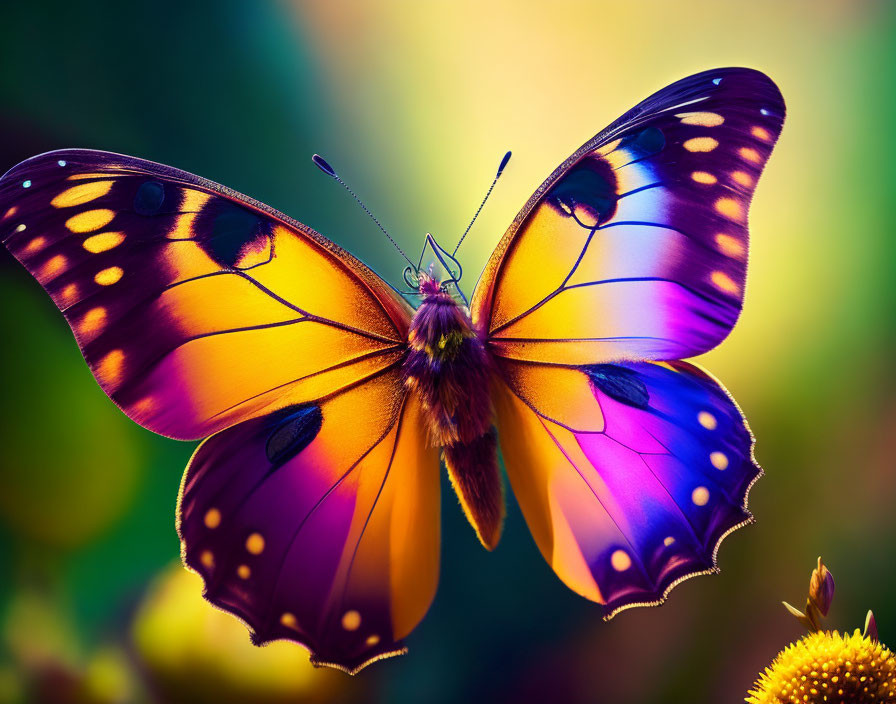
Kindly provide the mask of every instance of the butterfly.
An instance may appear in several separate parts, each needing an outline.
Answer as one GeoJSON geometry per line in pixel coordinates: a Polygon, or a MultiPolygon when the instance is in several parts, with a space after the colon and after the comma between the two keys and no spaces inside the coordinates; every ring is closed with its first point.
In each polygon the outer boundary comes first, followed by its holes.
{"type": "Polygon", "coordinates": [[[410,292],[401,292],[319,233],[255,200],[183,171],[136,158],[89,150],[54,151],[23,161],[0,179],[0,231],[9,250],[46,289],[71,326],[81,351],[102,389],[133,420],[158,434],[182,440],[203,439],[188,464],[180,490],[176,520],[185,564],[203,577],[207,600],[245,621],[256,644],[287,638],[310,648],[312,662],[355,672],[374,660],[405,652],[404,639],[423,618],[435,595],[439,572],[440,468],[443,459],[463,510],[487,550],[499,543],[505,504],[497,451],[540,553],[565,584],[612,615],[628,607],[661,603],[673,586],[692,576],[716,571],[716,552],[724,536],[751,521],[746,495],[762,471],[753,459],[753,437],[737,404],[714,377],[686,359],[713,349],[730,333],[742,307],[748,252],[747,211],[757,180],[781,131],[785,110],[780,91],[766,75],[751,69],[726,68],[686,77],[647,98],[578,149],[535,191],[498,244],[466,305],[457,259],[428,234],[420,261],[404,271],[410,292]]]}

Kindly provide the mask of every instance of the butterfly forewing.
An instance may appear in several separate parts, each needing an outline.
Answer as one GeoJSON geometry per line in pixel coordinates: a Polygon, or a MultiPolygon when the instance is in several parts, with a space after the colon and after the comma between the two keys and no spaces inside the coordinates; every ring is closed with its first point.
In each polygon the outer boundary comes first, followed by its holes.
{"type": "Polygon", "coordinates": [[[780,132],[785,109],[778,88],[763,74],[745,69],[721,69],[686,78],[649,98],[583,146],[544,183],[517,218],[492,257],[476,289],[473,304],[474,320],[489,333],[492,349],[500,356],[565,364],[614,359],[676,359],[706,352],[724,339],[736,321],[742,304],[747,262],[747,210],[760,173],[780,132]]]}
{"type": "Polygon", "coordinates": [[[129,416],[151,430],[180,439],[198,439],[237,422],[287,405],[318,399],[396,364],[405,343],[410,309],[362,264],[308,228],[231,191],[191,175],[142,160],[99,152],[68,150],[35,157],[14,168],[0,182],[0,223],[7,247],[45,287],[70,324],[87,361],[103,388],[129,416]]]}

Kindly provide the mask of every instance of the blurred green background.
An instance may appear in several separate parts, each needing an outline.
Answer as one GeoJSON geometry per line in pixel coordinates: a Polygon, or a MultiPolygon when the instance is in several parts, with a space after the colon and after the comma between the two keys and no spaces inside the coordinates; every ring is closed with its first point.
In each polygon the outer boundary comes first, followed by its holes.
{"type": "Polygon", "coordinates": [[[893,226],[896,101],[896,4],[883,1],[619,2],[321,2],[8,3],[0,20],[0,171],[45,149],[79,146],[129,153],[190,170],[260,199],[321,231],[397,283],[402,262],[350,199],[313,167],[308,156],[318,150],[360,192],[406,250],[417,252],[426,231],[452,242],[467,223],[505,149],[515,157],[462,252],[466,272],[478,272],[510,220],[535,188],[573,149],[649,93],[687,74],[716,66],[743,65],[764,70],[779,84],[790,109],[784,131],[753,202],[751,265],[744,315],[728,341],[701,361],[724,381],[744,410],[758,439],[755,455],[768,472],[750,496],[758,523],[728,539],[720,552],[721,575],[679,586],[663,608],[629,611],[604,624],[598,608],[564,588],[537,552],[516,506],[511,504],[504,539],[493,555],[482,551],[445,486],[443,574],[433,609],[409,639],[410,655],[376,664],[354,678],[310,668],[305,651],[285,643],[254,650],[239,623],[203,604],[196,579],[179,568],[174,512],[178,482],[192,446],[154,436],[129,421],[98,389],[51,299],[4,250],[1,254],[0,489],[0,702],[648,702],[735,702],[779,649],[801,633],[778,600],[801,603],[815,557],[822,553],[839,583],[830,625],[852,629],[874,608],[883,641],[896,645],[896,510],[895,240],[893,226]]]}

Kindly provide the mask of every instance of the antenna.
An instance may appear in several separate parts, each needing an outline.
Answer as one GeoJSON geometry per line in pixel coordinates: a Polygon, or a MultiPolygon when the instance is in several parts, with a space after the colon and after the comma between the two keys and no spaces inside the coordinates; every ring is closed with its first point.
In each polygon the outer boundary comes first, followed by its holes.
{"type": "Polygon", "coordinates": [[[417,268],[401,248],[372,213],[354,192],[338,175],[332,167],[324,158],[317,154],[313,154],[312,160],[317,167],[322,171],[343,186],[385,235],[415,272],[417,268]]]}
{"type": "Polygon", "coordinates": [[[479,215],[497,182],[504,170],[511,157],[511,151],[507,151],[501,161],[493,181],[469,225],[464,232],[452,253],[452,257],[455,255],[464,239],[479,215]]]}

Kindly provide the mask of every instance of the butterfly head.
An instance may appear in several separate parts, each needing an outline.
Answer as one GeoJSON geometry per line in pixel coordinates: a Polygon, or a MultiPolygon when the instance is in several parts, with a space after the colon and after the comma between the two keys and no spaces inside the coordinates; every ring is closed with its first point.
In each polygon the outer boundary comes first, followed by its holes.
{"type": "Polygon", "coordinates": [[[446,294],[466,305],[466,301],[458,285],[462,275],[462,269],[458,261],[442,247],[438,243],[431,234],[427,232],[419,261],[416,267],[406,267],[404,274],[405,283],[414,290],[419,296],[424,297],[440,293],[446,294]]]}

